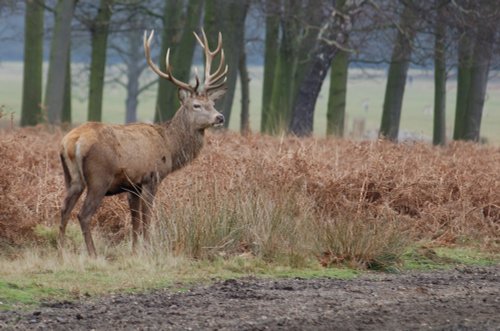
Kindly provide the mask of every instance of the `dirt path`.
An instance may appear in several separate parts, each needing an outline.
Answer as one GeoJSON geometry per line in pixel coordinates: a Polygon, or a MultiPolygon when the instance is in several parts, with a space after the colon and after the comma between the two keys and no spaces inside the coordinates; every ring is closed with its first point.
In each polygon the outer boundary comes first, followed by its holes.
{"type": "Polygon", "coordinates": [[[125,329],[130,330],[337,330],[500,330],[500,266],[485,268],[463,267],[453,270],[428,273],[410,273],[395,275],[380,274],[370,275],[354,280],[317,279],[313,280],[294,279],[274,280],[249,278],[223,281],[207,286],[199,286],[185,292],[174,292],[167,290],[159,290],[151,293],[131,295],[123,294],[80,302],[52,303],[32,312],[0,312],[0,329],[95,330],[125,329]]]}

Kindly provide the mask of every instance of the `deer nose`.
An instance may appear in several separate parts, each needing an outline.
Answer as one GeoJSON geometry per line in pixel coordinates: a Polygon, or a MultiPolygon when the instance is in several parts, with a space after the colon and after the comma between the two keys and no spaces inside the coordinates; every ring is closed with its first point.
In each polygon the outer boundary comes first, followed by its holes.
{"type": "Polygon", "coordinates": [[[221,114],[220,114],[216,116],[215,123],[218,124],[223,124],[225,119],[224,120],[224,116],[221,114]]]}

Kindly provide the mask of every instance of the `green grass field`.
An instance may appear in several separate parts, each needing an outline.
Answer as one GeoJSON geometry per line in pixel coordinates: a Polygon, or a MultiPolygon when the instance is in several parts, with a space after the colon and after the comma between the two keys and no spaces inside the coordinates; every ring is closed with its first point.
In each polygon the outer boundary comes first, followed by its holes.
{"type": "MultiPolygon", "coordinates": [[[[385,88],[385,73],[381,70],[362,71],[354,68],[350,73],[348,89],[346,133],[352,136],[359,136],[359,132],[353,129],[356,123],[362,127],[365,136],[374,137],[379,127],[385,88]]],[[[412,136],[430,140],[432,135],[433,83],[432,72],[411,71],[410,75],[414,77],[413,82],[407,86],[404,100],[400,131],[412,136]]],[[[22,82],[22,62],[1,62],[0,67],[0,104],[5,114],[13,114],[16,123],[20,117],[22,82]]],[[[496,144],[500,144],[500,92],[500,79],[492,79],[489,83],[487,100],[485,104],[481,131],[483,137],[496,144]]],[[[125,117],[125,89],[115,84],[108,84],[105,89],[103,113],[103,120],[107,122],[122,123],[125,117]]],[[[260,129],[262,84],[262,67],[250,67],[251,79],[251,127],[254,132],[260,129]]],[[[73,99],[73,117],[75,122],[84,122],[87,116],[86,77],[81,74],[74,76],[73,99]]],[[[324,136],[326,128],[326,111],[328,96],[329,79],[327,78],[317,102],[314,126],[315,134],[324,136]]],[[[156,85],[141,95],[137,117],[142,121],[152,121],[154,112],[156,85]]],[[[452,135],[456,94],[456,80],[450,79],[447,90],[447,126],[448,136],[452,135]]],[[[238,130],[240,118],[240,94],[237,89],[230,124],[231,129],[238,130]]],[[[76,64],[73,69],[73,73],[82,70],[76,64]]]]}

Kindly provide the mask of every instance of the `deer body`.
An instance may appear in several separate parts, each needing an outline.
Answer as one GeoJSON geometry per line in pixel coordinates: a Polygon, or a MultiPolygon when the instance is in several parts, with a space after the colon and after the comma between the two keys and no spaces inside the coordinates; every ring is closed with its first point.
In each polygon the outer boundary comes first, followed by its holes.
{"type": "Polygon", "coordinates": [[[72,181],[79,181],[81,186],[85,186],[88,181],[92,183],[101,178],[92,178],[101,176],[111,179],[105,195],[110,195],[119,193],[139,187],[143,181],[145,174],[157,173],[162,179],[171,169],[171,159],[166,157],[169,153],[168,142],[162,134],[162,128],[144,124],[117,126],[105,125],[101,123],[87,123],[75,129],[65,136],[61,144],[61,154],[68,169],[72,181]]]}
{"type": "Polygon", "coordinates": [[[210,59],[221,50],[221,39],[219,35],[219,46],[215,52],[209,52],[206,38],[203,32],[204,42],[195,35],[205,51],[208,70],[205,75],[205,91],[197,92],[198,82],[194,87],[178,81],[172,76],[167,54],[167,73],[162,72],[150,61],[149,48],[152,36],[143,39],[148,61],[153,70],[163,77],[170,80],[180,88],[179,97],[182,105],[171,120],[160,125],[139,123],[126,125],[111,125],[94,122],[84,124],[70,131],[61,141],[60,156],[63,168],[67,193],[62,206],[59,243],[62,250],[64,243],[65,229],[72,210],[84,190],[88,189],[86,197],[78,217],[89,255],[95,257],[96,253],[90,230],[90,220],[105,196],[127,192],[132,221],[133,247],[136,248],[139,235],[143,234],[146,241],[148,240],[148,228],[152,204],[159,184],[168,174],[185,166],[198,155],[203,145],[205,129],[222,124],[225,118],[214,108],[214,101],[224,93],[223,85],[220,81],[228,70],[220,71],[225,57],[221,53],[221,64],[216,73],[210,74],[210,59]]]}

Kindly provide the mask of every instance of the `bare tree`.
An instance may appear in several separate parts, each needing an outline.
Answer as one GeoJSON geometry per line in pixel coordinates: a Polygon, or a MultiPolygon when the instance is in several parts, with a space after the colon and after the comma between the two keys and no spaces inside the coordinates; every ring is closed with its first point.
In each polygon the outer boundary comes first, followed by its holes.
{"type": "Polygon", "coordinates": [[[112,13],[112,7],[115,0],[101,0],[95,18],[90,22],[91,40],[91,59],[89,85],[88,120],[91,121],[101,121],[102,117],[102,107],[104,83],[104,79],[106,63],[107,44],[108,40],[110,22],[112,13]]]}
{"type": "Polygon", "coordinates": [[[276,125],[273,120],[275,116],[272,112],[271,103],[277,60],[279,40],[280,6],[280,0],[265,0],[265,6],[262,11],[266,18],[265,23],[265,43],[263,83],[262,90],[262,99],[261,132],[272,133],[276,125]]]}
{"type": "MultiPolygon", "coordinates": [[[[183,28],[183,20],[182,16],[184,12],[184,0],[164,0],[164,10],[162,18],[163,22],[163,27],[161,39],[161,54],[165,54],[168,48],[173,48],[172,55],[173,57],[177,51],[177,46],[181,39],[183,28]]],[[[154,121],[159,122],[167,120],[171,115],[172,108],[170,109],[172,103],[176,102],[176,90],[175,86],[171,86],[166,80],[159,80],[157,91],[156,108],[155,110],[154,121]]],[[[160,70],[166,70],[165,63],[160,56],[159,64],[160,70]]]]}
{"type": "Polygon", "coordinates": [[[24,59],[23,78],[23,90],[22,103],[21,126],[34,125],[42,121],[41,103],[42,85],[43,40],[44,8],[43,9],[44,2],[37,0],[26,0],[25,25],[24,59]]]}
{"type": "Polygon", "coordinates": [[[330,75],[330,87],[327,111],[327,135],[334,135],[338,137],[343,137],[344,135],[345,120],[346,106],[347,86],[349,59],[350,52],[346,50],[340,50],[333,60],[330,75]]]}
{"type": "Polygon", "coordinates": [[[488,76],[493,53],[493,48],[498,28],[498,21],[500,18],[500,9],[496,1],[488,0],[480,4],[474,3],[474,9],[473,13],[476,24],[476,31],[474,39],[474,49],[472,59],[470,75],[470,86],[468,94],[467,106],[464,118],[465,122],[463,136],[462,138],[466,140],[479,141],[482,116],[485,99],[488,80],[488,76]]]}
{"type": "MultiPolygon", "coordinates": [[[[292,115],[292,104],[296,99],[295,92],[299,83],[295,81],[296,78],[299,54],[301,30],[300,13],[302,9],[303,1],[299,0],[283,0],[283,7],[280,20],[280,29],[281,33],[272,89],[271,105],[268,117],[268,132],[277,133],[286,129],[292,115]]],[[[324,2],[320,2],[322,6],[324,2]]]]}
{"type": "MultiPolygon", "coordinates": [[[[347,85],[349,58],[349,51],[345,49],[341,49],[334,58],[331,66],[330,77],[330,87],[327,111],[327,136],[332,134],[338,137],[342,137],[344,134],[347,85]]],[[[337,9],[343,12],[346,1],[345,0],[337,1],[337,9]]]]}
{"type": "Polygon", "coordinates": [[[397,141],[398,137],[400,123],[401,111],[407,76],[411,58],[412,48],[412,44],[416,34],[416,22],[417,18],[415,6],[411,0],[403,1],[404,8],[401,15],[396,39],[393,49],[386,87],[382,117],[379,135],[393,141],[397,141]]]}
{"type": "Polygon", "coordinates": [[[306,136],[312,134],[313,128],[313,118],[316,101],[323,82],[327,74],[333,59],[345,43],[348,35],[352,27],[352,22],[356,15],[360,12],[360,7],[364,5],[364,1],[350,1],[341,12],[333,7],[324,6],[324,20],[322,24],[314,47],[310,54],[311,60],[303,80],[300,83],[298,94],[293,106],[293,113],[289,128],[290,132],[298,136],[306,136]]]}
{"type": "Polygon", "coordinates": [[[250,117],[250,108],[249,110],[250,102],[250,91],[249,84],[250,80],[247,66],[246,53],[245,49],[243,49],[240,54],[239,68],[239,72],[241,87],[241,108],[240,129],[240,133],[244,135],[250,133],[250,125],[249,121],[250,117]]]}
{"type": "Polygon", "coordinates": [[[153,6],[157,4],[153,1],[139,1],[123,4],[117,3],[114,16],[115,26],[110,36],[109,47],[112,55],[117,55],[123,62],[114,67],[118,69],[116,75],[111,81],[125,88],[126,93],[125,108],[125,123],[137,122],[137,111],[140,94],[147,90],[153,85],[157,83],[159,79],[141,79],[147,66],[144,56],[142,41],[142,37],[144,30],[154,27],[157,20],[162,17],[148,11],[148,6],[153,6]]]}
{"type": "Polygon", "coordinates": [[[453,137],[454,140],[462,139],[464,135],[465,121],[465,115],[467,109],[470,85],[470,77],[472,61],[473,43],[472,37],[469,31],[464,31],[458,38],[458,58],[457,81],[457,90],[455,114],[455,119],[453,137]]]}
{"type": "Polygon", "coordinates": [[[137,122],[137,110],[139,102],[139,96],[153,85],[158,83],[158,79],[152,79],[145,83],[141,83],[141,77],[147,67],[143,55],[141,38],[144,30],[133,28],[128,31],[122,32],[118,42],[111,43],[110,48],[116,52],[124,63],[119,67],[118,76],[113,79],[113,82],[125,88],[126,92],[125,109],[125,123],[137,122]]]}
{"type": "MultiPolygon", "coordinates": [[[[0,14],[11,12],[13,12],[16,7],[17,0],[5,0],[0,3],[0,14]]],[[[43,3],[42,6],[43,8],[43,3]]]]}
{"type": "Polygon", "coordinates": [[[467,109],[465,116],[464,139],[468,140],[479,141],[480,135],[480,129],[484,104],[486,96],[488,77],[492,55],[496,31],[496,25],[485,24],[479,23],[478,32],[476,37],[470,82],[470,88],[467,109]]]}
{"type": "Polygon", "coordinates": [[[65,93],[71,91],[66,88],[71,85],[68,81],[70,65],[70,45],[71,33],[67,32],[71,30],[71,25],[75,4],[75,0],[59,0],[55,10],[55,22],[51,45],[51,50],[44,104],[47,110],[49,123],[53,124],[57,124],[61,123],[65,98],[65,93]]]}
{"type": "MultiPolygon", "coordinates": [[[[19,12],[21,9],[24,2],[24,6],[25,5],[30,2],[25,1],[21,2],[16,0],[4,0],[0,2],[0,21],[3,22],[8,18],[19,12]]],[[[11,38],[10,33],[10,25],[6,24],[2,24],[0,28],[0,41],[6,40],[11,38]]]]}
{"type": "Polygon", "coordinates": [[[227,79],[228,81],[228,89],[224,98],[220,100],[218,106],[221,110],[226,118],[225,126],[227,127],[230,121],[233,102],[238,75],[240,58],[242,52],[245,46],[245,22],[250,0],[206,0],[206,5],[205,24],[209,36],[213,35],[217,31],[223,31],[226,48],[226,57],[229,68],[227,79]]]}
{"type": "Polygon", "coordinates": [[[435,30],[434,63],[434,86],[435,90],[434,95],[434,114],[433,137],[433,145],[444,145],[446,142],[446,83],[447,79],[446,60],[446,34],[447,26],[445,21],[447,0],[436,0],[435,30]]]}

